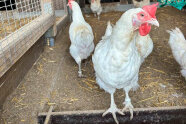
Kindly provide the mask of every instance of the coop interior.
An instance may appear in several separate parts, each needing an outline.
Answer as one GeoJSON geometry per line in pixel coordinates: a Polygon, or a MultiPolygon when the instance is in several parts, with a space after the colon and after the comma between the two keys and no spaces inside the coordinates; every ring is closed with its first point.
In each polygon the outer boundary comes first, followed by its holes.
{"type": "MultiPolygon", "coordinates": [[[[0,2],[0,91],[0,124],[36,124],[38,113],[48,112],[52,105],[54,113],[55,112],[105,110],[109,108],[110,104],[110,95],[98,86],[95,79],[95,73],[91,57],[83,61],[82,66],[83,74],[87,77],[83,78],[78,78],[78,66],[69,53],[70,42],[69,33],[69,29],[71,21],[71,13],[66,6],[68,1],[62,0],[6,0],[0,2]]],[[[157,9],[156,17],[161,27],[153,27],[150,33],[154,46],[153,52],[145,60],[140,69],[139,76],[139,83],[140,87],[135,91],[130,91],[129,95],[133,104],[134,108],[146,108],[173,107],[186,106],[186,81],[180,72],[180,66],[173,57],[169,44],[168,46],[169,35],[166,31],[178,27],[186,37],[186,12],[182,11],[170,6],[166,6],[157,9]]],[[[95,46],[100,41],[105,32],[108,20],[114,25],[127,9],[133,8],[132,1],[128,1],[123,4],[118,0],[101,0],[101,3],[107,3],[103,8],[99,21],[90,10],[88,0],[84,1],[80,0],[79,3],[82,8],[83,15],[87,23],[89,23],[93,30],[95,46]],[[120,5],[112,5],[116,3],[120,5]]],[[[123,90],[117,90],[114,96],[118,108],[122,109],[125,95],[123,90]]],[[[127,113],[126,117],[129,121],[129,116],[127,113]]]]}

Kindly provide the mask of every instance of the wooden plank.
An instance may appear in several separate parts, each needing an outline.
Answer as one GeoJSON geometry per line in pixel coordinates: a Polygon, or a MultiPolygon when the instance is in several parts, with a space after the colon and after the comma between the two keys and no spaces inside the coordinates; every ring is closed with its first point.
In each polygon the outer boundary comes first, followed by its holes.
{"type": "Polygon", "coordinates": [[[39,57],[40,55],[44,50],[44,37],[42,37],[24,54],[5,74],[0,78],[0,108],[2,108],[2,106],[7,96],[12,93],[15,88],[17,87],[24,77],[29,70],[35,62],[39,57]]]}
{"type": "MultiPolygon", "coordinates": [[[[117,114],[118,122],[119,120],[120,124],[137,124],[141,123],[145,124],[154,123],[175,124],[175,123],[184,124],[186,123],[186,107],[184,106],[178,107],[180,106],[174,106],[174,107],[150,108],[135,108],[134,111],[134,117],[131,121],[130,118],[130,112],[128,111],[126,111],[124,116],[120,115],[117,114]]],[[[73,123],[80,124],[113,124],[115,123],[111,114],[104,117],[102,117],[104,110],[92,110],[88,111],[79,111],[59,112],[52,112],[52,124],[75,124],[73,123]]],[[[39,124],[43,124],[44,121],[43,121],[46,117],[47,113],[39,113],[38,118],[38,120],[39,124]]]]}

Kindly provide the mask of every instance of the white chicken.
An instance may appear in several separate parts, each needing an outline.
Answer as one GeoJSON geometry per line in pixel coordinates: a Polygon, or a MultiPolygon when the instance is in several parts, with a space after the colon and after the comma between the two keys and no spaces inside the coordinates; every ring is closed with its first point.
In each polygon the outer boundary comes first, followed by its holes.
{"type": "Polygon", "coordinates": [[[95,18],[97,13],[98,19],[99,21],[100,19],[100,15],[102,11],[102,7],[100,1],[101,0],[91,0],[91,6],[90,7],[92,11],[92,13],[93,11],[95,18]]]}
{"type": "Polygon", "coordinates": [[[134,5],[134,7],[138,8],[142,8],[143,6],[150,5],[150,0],[132,0],[134,5]]]}
{"type": "Polygon", "coordinates": [[[131,114],[131,120],[133,117],[133,105],[131,104],[131,100],[128,94],[131,89],[135,89],[139,86],[138,83],[138,75],[140,67],[143,61],[150,53],[152,51],[153,45],[149,35],[148,34],[151,29],[151,25],[159,26],[158,22],[155,15],[157,8],[158,3],[140,8],[131,9],[125,12],[117,22],[115,26],[113,27],[111,35],[104,39],[99,42],[95,49],[94,55],[92,57],[96,77],[96,81],[100,87],[111,95],[111,101],[110,108],[102,115],[104,116],[108,113],[112,113],[114,119],[117,124],[119,123],[116,117],[116,112],[123,115],[124,110],[129,109],[131,114]],[[114,93],[116,89],[124,89],[126,96],[124,102],[125,106],[121,112],[117,107],[114,100],[114,93]]]}
{"type": "Polygon", "coordinates": [[[78,70],[79,77],[83,77],[81,67],[81,62],[84,58],[85,59],[90,56],[94,49],[94,41],[93,43],[94,38],[91,26],[85,21],[80,8],[77,2],[73,1],[74,0],[69,0],[68,5],[72,10],[72,22],[70,26],[69,33],[70,38],[71,42],[70,51],[71,56],[74,58],[79,67],[79,72],[78,70]]]}
{"type": "Polygon", "coordinates": [[[169,34],[170,32],[169,44],[172,50],[173,55],[175,59],[179,64],[180,65],[182,70],[181,71],[182,76],[185,77],[186,80],[186,41],[183,34],[180,30],[179,28],[175,28],[175,29],[171,31],[167,31],[169,34]]]}

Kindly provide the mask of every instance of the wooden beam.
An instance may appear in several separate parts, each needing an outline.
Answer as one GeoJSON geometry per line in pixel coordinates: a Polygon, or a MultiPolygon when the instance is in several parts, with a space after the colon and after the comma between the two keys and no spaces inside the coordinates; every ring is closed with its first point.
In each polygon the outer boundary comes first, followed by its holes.
{"type": "MultiPolygon", "coordinates": [[[[172,124],[179,123],[183,124],[186,123],[186,106],[175,106],[173,107],[163,107],[143,108],[135,108],[134,111],[134,117],[131,121],[130,118],[130,112],[128,111],[126,111],[124,116],[120,115],[117,114],[118,122],[119,120],[120,124],[133,124],[146,123],[144,124],[153,123],[157,123],[172,124]]],[[[77,111],[57,112],[52,112],[52,123],[57,124],[103,124],[114,124],[115,122],[111,114],[104,117],[102,117],[104,110],[90,110],[88,111],[77,111]]],[[[39,113],[38,118],[38,120],[39,124],[43,124],[45,119],[47,115],[47,113],[39,113]]]]}

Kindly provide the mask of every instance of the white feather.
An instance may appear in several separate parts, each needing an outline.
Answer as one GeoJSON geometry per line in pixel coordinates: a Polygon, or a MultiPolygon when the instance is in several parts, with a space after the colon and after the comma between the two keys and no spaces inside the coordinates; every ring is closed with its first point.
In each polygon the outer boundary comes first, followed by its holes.
{"type": "Polygon", "coordinates": [[[153,49],[153,43],[151,37],[150,39],[150,35],[142,36],[139,35],[139,33],[135,34],[137,35],[136,38],[136,46],[141,57],[141,59],[142,61],[140,62],[143,62],[145,58],[149,56],[153,49]]]}
{"type": "Polygon", "coordinates": [[[186,78],[186,42],[185,38],[183,34],[180,30],[179,28],[175,28],[174,30],[168,31],[166,32],[170,33],[169,44],[171,48],[173,55],[175,59],[180,65],[182,69],[181,71],[182,75],[186,78]]]}
{"type": "Polygon", "coordinates": [[[107,38],[108,37],[112,34],[112,26],[109,20],[107,23],[107,26],[104,36],[102,36],[102,40],[107,38]]]}

